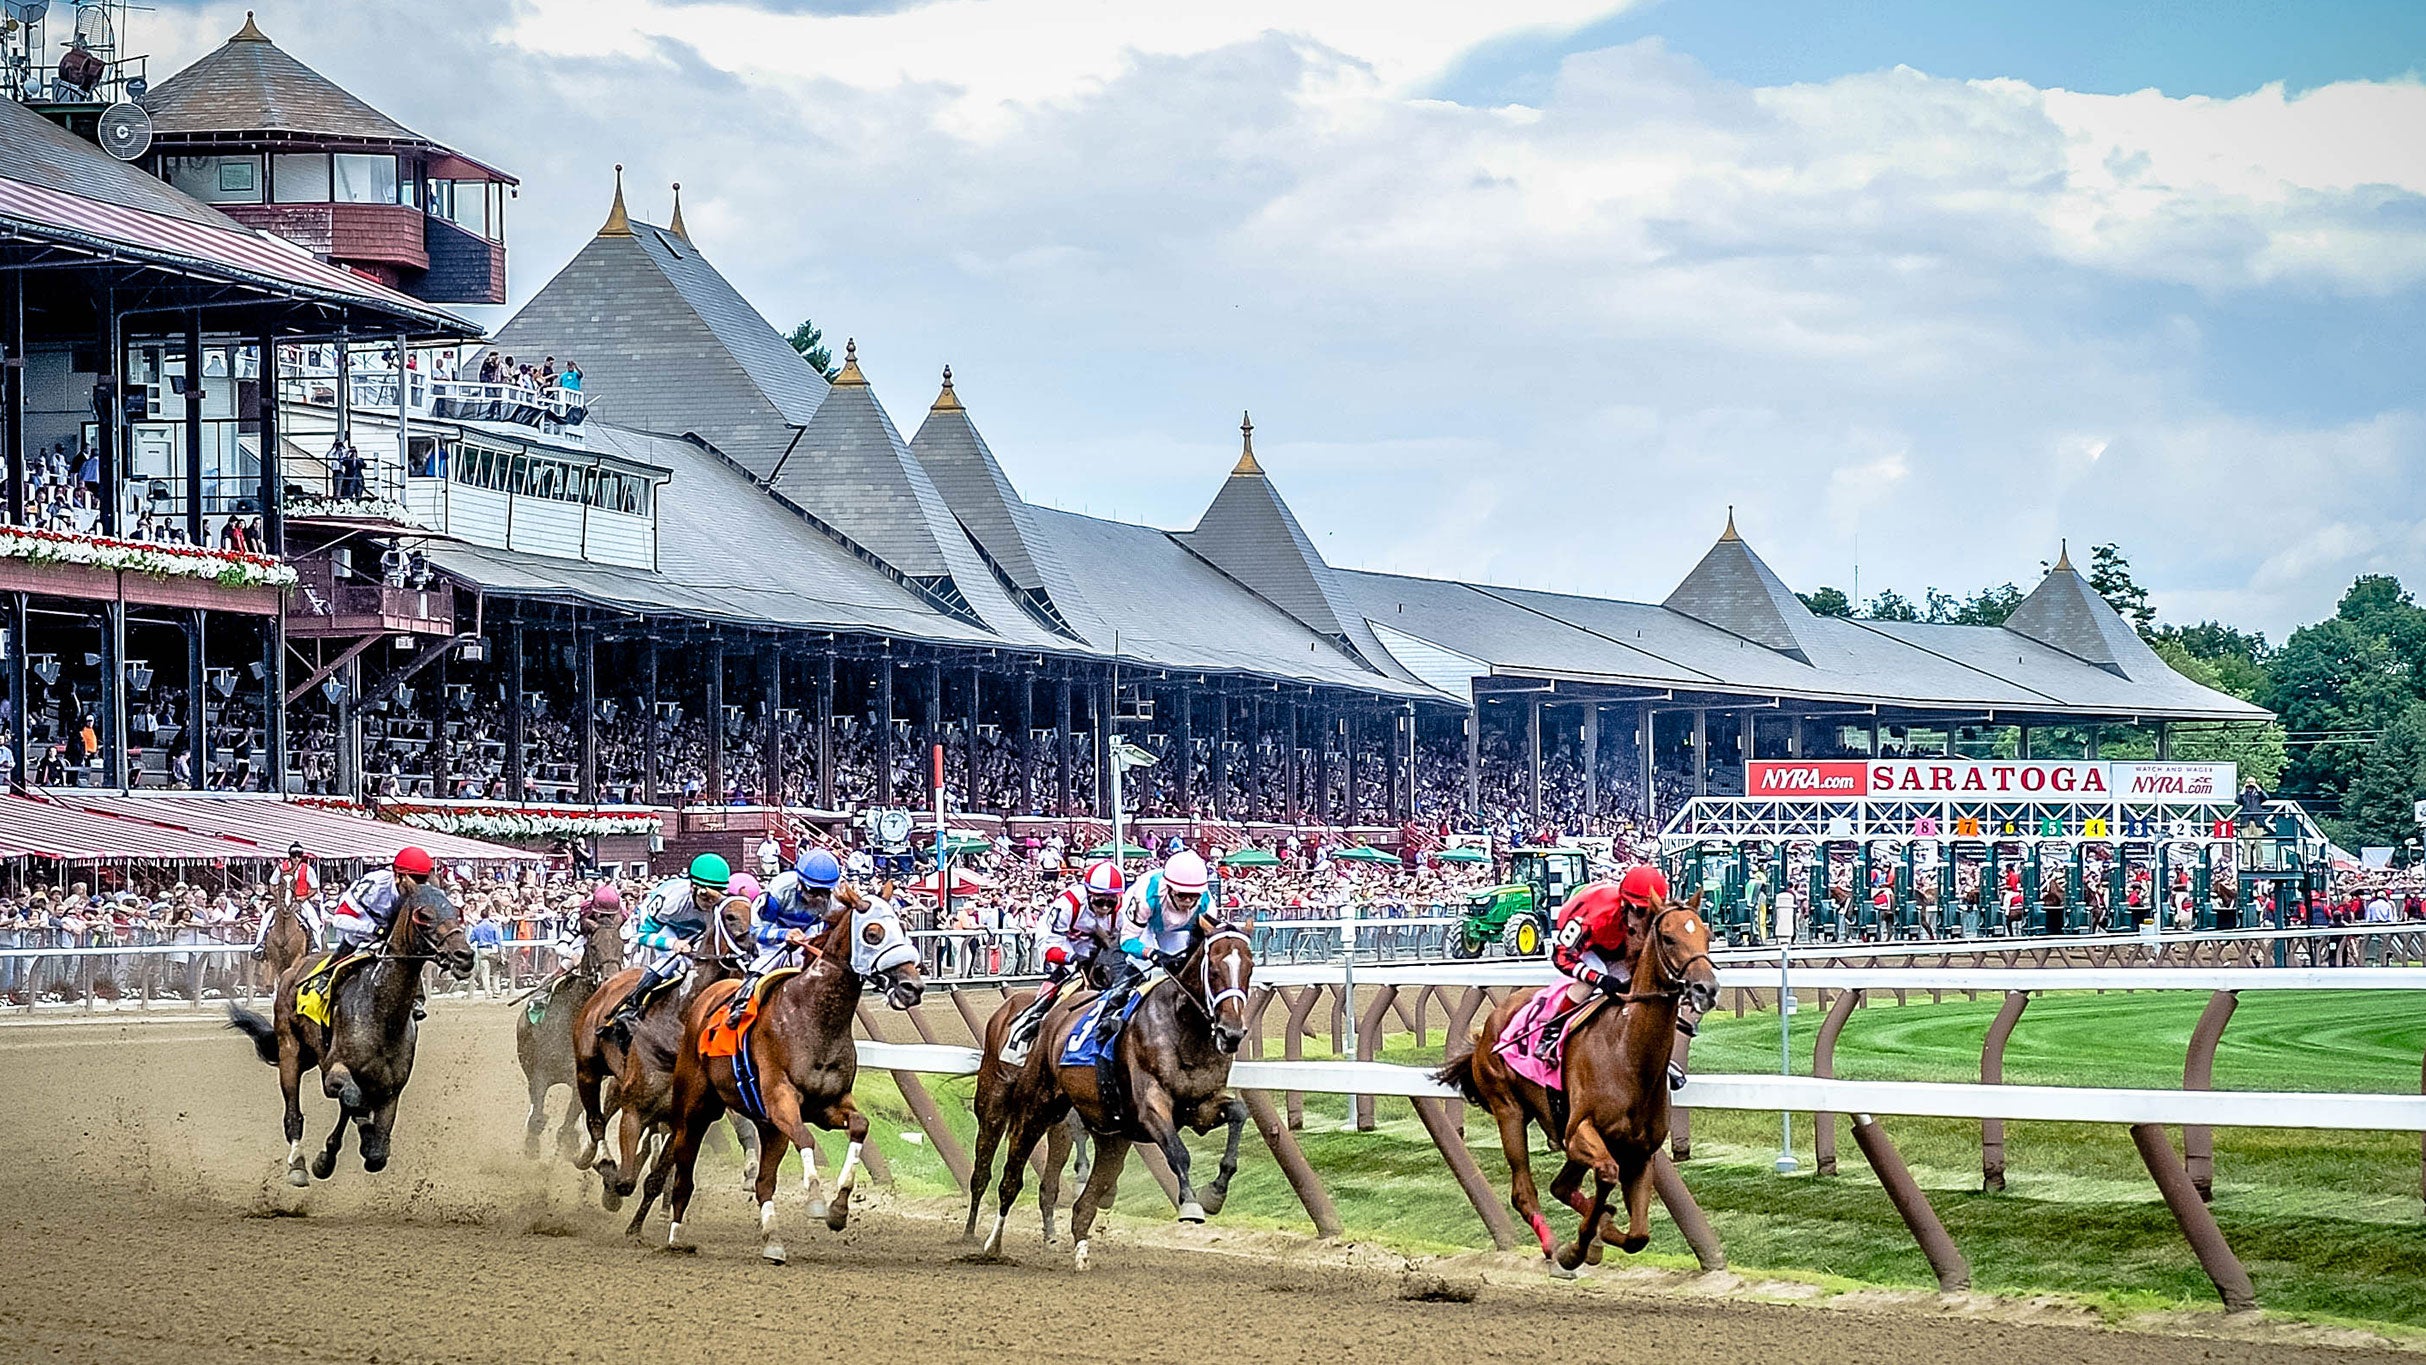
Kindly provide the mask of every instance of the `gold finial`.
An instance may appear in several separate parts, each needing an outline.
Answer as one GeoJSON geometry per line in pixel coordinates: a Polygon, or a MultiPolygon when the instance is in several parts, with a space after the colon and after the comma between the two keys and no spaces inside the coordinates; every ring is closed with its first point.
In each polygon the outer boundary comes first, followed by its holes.
{"type": "Polygon", "coordinates": [[[600,237],[630,237],[634,235],[625,204],[622,182],[623,166],[618,162],[615,166],[615,187],[613,200],[608,217],[596,234],[600,237]]]}
{"type": "Polygon", "coordinates": [[[2068,541],[2059,540],[2059,558],[2054,567],[2054,571],[2069,572],[2075,572],[2074,568],[2069,559],[2068,550],[2068,541]]]}
{"type": "Polygon", "coordinates": [[[268,42],[267,36],[256,24],[253,11],[248,10],[244,24],[232,37],[229,41],[268,42]]]}
{"type": "Polygon", "coordinates": [[[1727,519],[1725,528],[1720,538],[1721,543],[1738,541],[1742,539],[1737,530],[1735,522],[1733,505],[1729,505],[1727,509],[1727,519]]]}
{"type": "Polygon", "coordinates": [[[857,365],[855,339],[847,339],[844,363],[840,372],[832,382],[837,386],[851,385],[866,386],[867,381],[857,365]]]}
{"type": "Polygon", "coordinates": [[[680,182],[673,182],[673,206],[669,228],[677,236],[687,242],[689,240],[683,217],[680,194],[681,190],[680,182]]]}
{"type": "Polygon", "coordinates": [[[1242,410],[1242,421],[1240,429],[1242,434],[1242,453],[1232,472],[1233,476],[1250,475],[1259,475],[1263,473],[1253,451],[1252,440],[1253,428],[1250,415],[1242,410]]]}
{"type": "Polygon", "coordinates": [[[962,403],[957,399],[954,389],[951,369],[948,364],[943,367],[941,391],[930,409],[934,411],[962,411],[962,403]]]}

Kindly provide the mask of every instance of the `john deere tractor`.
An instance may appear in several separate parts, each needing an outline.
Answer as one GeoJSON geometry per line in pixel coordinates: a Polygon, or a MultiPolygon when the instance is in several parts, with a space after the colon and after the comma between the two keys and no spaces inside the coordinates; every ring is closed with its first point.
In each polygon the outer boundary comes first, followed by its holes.
{"type": "Polygon", "coordinates": [[[1512,881],[1469,893],[1462,923],[1452,932],[1447,945],[1451,957],[1469,959],[1481,957],[1492,943],[1498,943],[1508,957],[1533,957],[1543,954],[1555,911],[1588,880],[1586,855],[1579,849],[1525,848],[1511,853],[1512,881]]]}

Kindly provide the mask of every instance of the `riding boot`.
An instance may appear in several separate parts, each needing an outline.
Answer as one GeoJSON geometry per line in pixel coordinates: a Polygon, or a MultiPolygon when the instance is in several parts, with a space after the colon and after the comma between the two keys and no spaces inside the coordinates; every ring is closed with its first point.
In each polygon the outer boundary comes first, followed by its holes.
{"type": "Polygon", "coordinates": [[[727,1028],[739,1028],[752,995],[759,981],[759,974],[753,971],[742,978],[726,1014],[727,1028]]]}
{"type": "Polygon", "coordinates": [[[1667,1079],[1668,1087],[1672,1092],[1682,1089],[1686,1083],[1687,1077],[1683,1067],[1672,1059],[1667,1065],[1667,1079]]]}

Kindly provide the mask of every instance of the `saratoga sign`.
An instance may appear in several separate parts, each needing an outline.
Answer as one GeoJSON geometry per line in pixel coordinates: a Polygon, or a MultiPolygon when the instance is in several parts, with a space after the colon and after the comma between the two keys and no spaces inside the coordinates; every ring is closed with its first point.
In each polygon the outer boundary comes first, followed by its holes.
{"type": "Polygon", "coordinates": [[[2237,775],[2235,765],[2198,763],[2119,763],[2029,760],[1922,759],[1918,760],[1755,760],[1746,764],[1746,796],[1757,799],[2022,800],[2091,800],[2218,802],[2233,799],[2237,775]]]}

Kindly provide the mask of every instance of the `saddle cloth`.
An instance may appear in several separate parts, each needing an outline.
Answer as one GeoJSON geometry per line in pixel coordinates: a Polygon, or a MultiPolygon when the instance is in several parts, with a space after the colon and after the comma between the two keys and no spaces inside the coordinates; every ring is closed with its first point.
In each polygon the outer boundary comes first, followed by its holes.
{"type": "Polygon", "coordinates": [[[357,953],[340,961],[333,959],[325,960],[298,982],[295,999],[296,1012],[322,1027],[330,1027],[333,1008],[333,994],[338,978],[370,959],[371,954],[357,953]]]}
{"type": "Polygon", "coordinates": [[[729,1006],[721,1001],[709,1003],[710,1018],[701,1035],[700,1050],[702,1057],[737,1057],[756,1023],[768,993],[777,983],[800,972],[799,967],[782,967],[769,972],[756,984],[750,1000],[744,1005],[738,1023],[729,1023],[729,1006]]]}
{"type": "Polygon", "coordinates": [[[1569,1012],[1564,1003],[1569,984],[1562,981],[1541,989],[1511,1017],[1495,1048],[1516,1074],[1554,1091],[1563,1089],[1563,1042],[1567,1035],[1599,1009],[1605,998],[1596,993],[1569,1012]]]}
{"type": "Polygon", "coordinates": [[[1111,997],[1100,996],[1074,1019],[1064,1039],[1059,1061],[1064,1067],[1095,1066],[1113,1054],[1121,1032],[1144,999],[1165,978],[1157,977],[1129,993],[1123,1004],[1119,1024],[1098,1047],[1095,1041],[1096,1030],[1111,997]]]}

